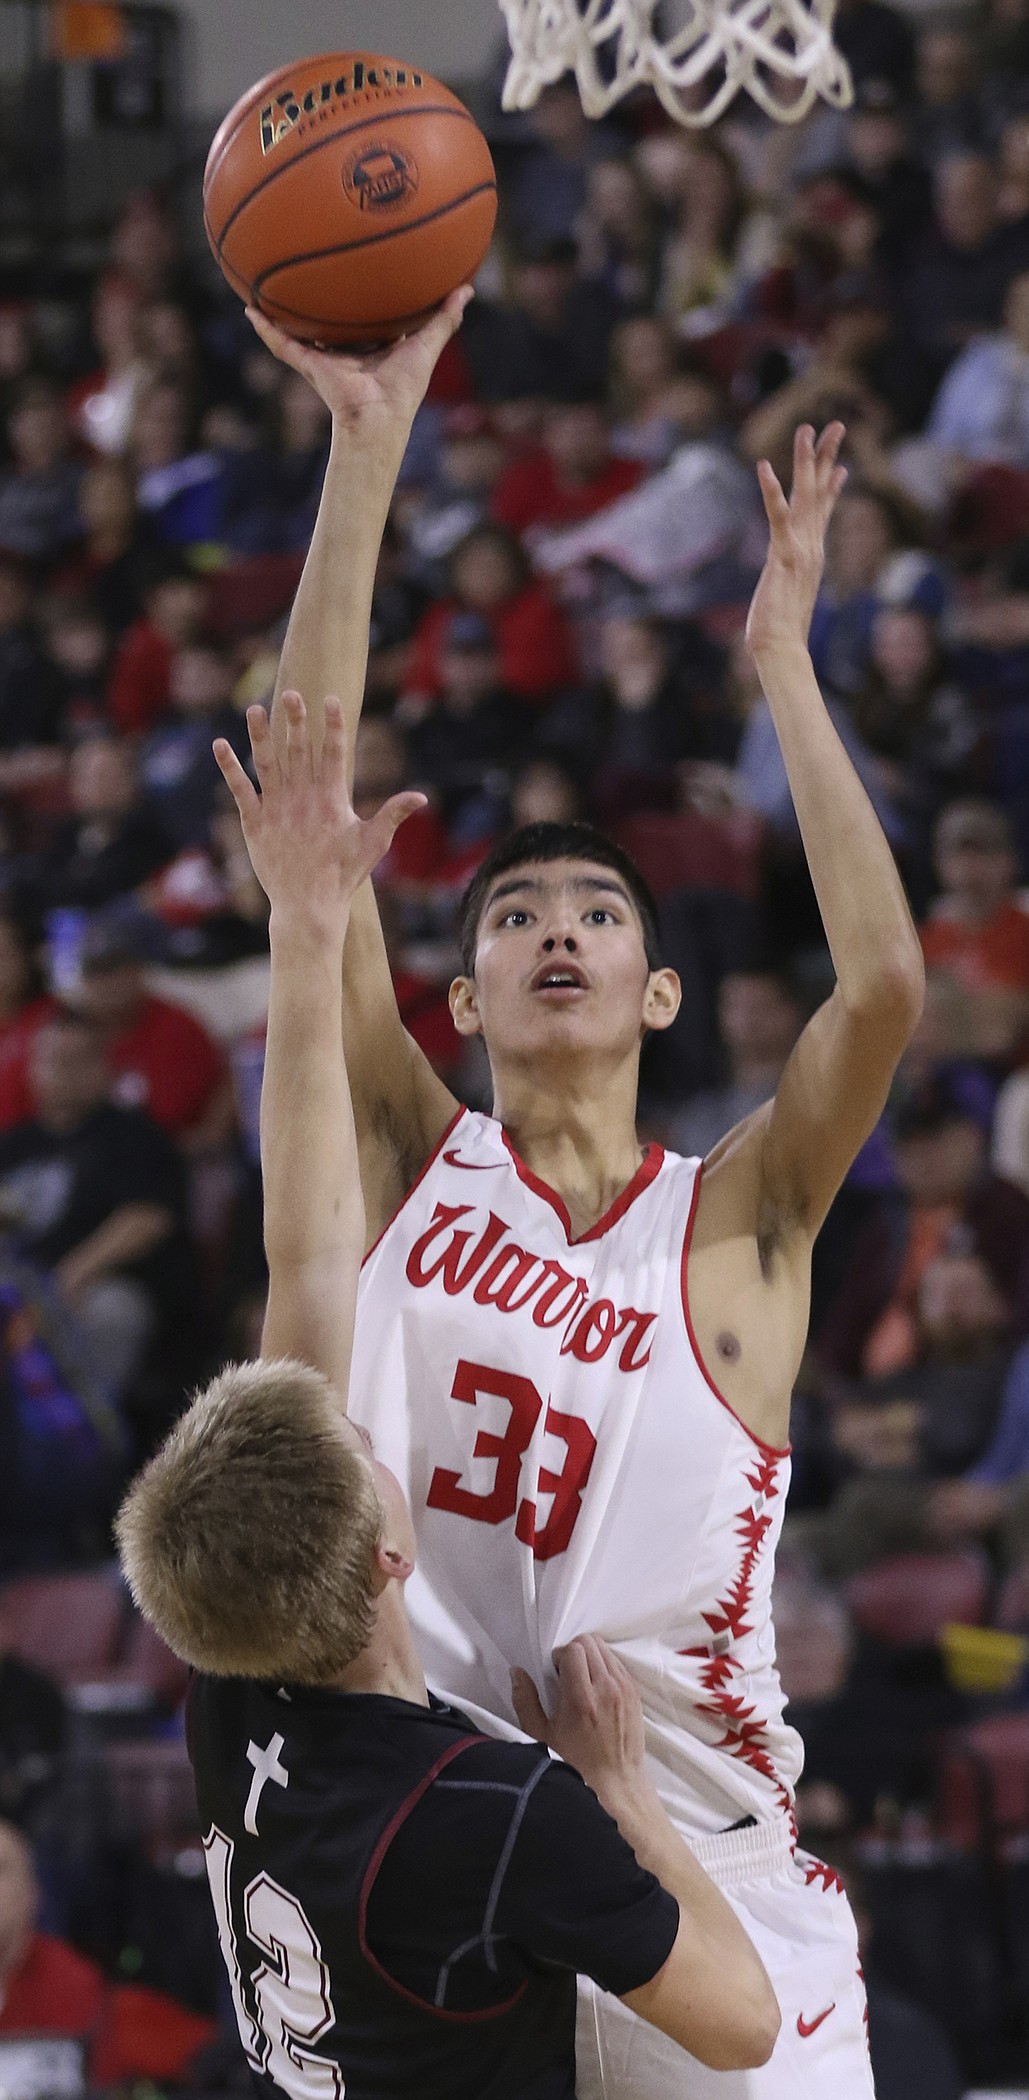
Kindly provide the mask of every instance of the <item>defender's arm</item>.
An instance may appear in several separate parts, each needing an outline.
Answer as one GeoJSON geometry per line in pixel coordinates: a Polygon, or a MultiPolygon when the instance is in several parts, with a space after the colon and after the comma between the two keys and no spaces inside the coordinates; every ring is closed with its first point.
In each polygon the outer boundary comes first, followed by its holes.
{"type": "Polygon", "coordinates": [[[358,1280],[364,1240],[364,1218],[353,1113],[339,1026],[339,990],[344,942],[354,893],[389,845],[398,823],[424,799],[415,793],[396,797],[366,823],[357,819],[348,799],[342,707],[336,698],[326,702],[321,750],[312,751],[304,705],[298,693],[287,693],[282,703],[288,730],[277,751],[268,720],[261,708],[249,709],[248,720],[260,796],[224,740],[214,746],[218,763],[237,803],[254,869],[270,901],[271,987],[261,1113],[261,1148],[269,1290],[261,1353],[266,1358],[294,1357],[324,1372],[346,1402],[358,1280]]]}

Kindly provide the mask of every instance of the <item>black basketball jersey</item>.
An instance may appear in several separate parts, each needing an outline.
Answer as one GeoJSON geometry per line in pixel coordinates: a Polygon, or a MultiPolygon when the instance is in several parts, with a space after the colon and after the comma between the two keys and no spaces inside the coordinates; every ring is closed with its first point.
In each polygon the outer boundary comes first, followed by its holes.
{"type": "Polygon", "coordinates": [[[394,1698],[197,1677],[192,1684],[187,1729],[219,1935],[245,2054],[271,2100],[497,2100],[573,2100],[575,1973],[580,1969],[622,1995],[650,1979],[668,1957],[678,1926],[678,1906],[637,1861],[587,1786],[540,1748],[487,1740],[461,1714],[434,1701],[426,1708],[394,1698]]]}

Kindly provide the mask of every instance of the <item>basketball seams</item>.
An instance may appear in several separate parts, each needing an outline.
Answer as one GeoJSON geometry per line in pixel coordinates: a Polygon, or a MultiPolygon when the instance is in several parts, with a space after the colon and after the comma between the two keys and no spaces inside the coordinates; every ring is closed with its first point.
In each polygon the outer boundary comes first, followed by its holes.
{"type": "MultiPolygon", "coordinates": [[[[208,234],[220,263],[224,243],[231,228],[256,197],[262,194],[275,180],[297,167],[301,162],[325,148],[361,130],[373,129],[406,117],[419,116],[447,116],[475,126],[475,120],[467,110],[447,104],[423,103],[414,106],[395,108],[387,104],[385,110],[373,116],[362,118],[319,137],[274,168],[267,171],[248,193],[236,202],[218,235],[208,234]]],[[[216,173],[220,170],[225,158],[224,151],[217,165],[216,173]]],[[[210,189],[213,175],[206,186],[210,189]]],[[[237,127],[233,140],[239,135],[237,127]]]]}
{"type": "MultiPolygon", "coordinates": [[[[382,65],[394,66],[399,62],[382,54],[363,52],[352,53],[329,53],[281,66],[253,85],[227,113],[212,142],[204,177],[205,188],[213,182],[230,148],[238,137],[244,125],[280,83],[306,76],[309,69],[316,73],[338,66],[342,57],[349,62],[357,61],[374,67],[382,65]],[[236,122],[213,158],[218,136],[238,108],[239,112],[236,122]]],[[[450,94],[443,83],[436,82],[420,67],[408,66],[409,72],[422,72],[423,84],[438,87],[443,93],[450,94]]],[[[362,89],[360,93],[393,93],[395,89],[380,87],[372,90],[362,89]]],[[[457,96],[452,97],[455,110],[463,108],[457,96]]]]}
{"type": "MultiPolygon", "coordinates": [[[[439,206],[415,220],[408,220],[403,225],[387,228],[355,240],[290,256],[260,272],[253,280],[252,289],[253,299],[257,301],[268,279],[298,265],[326,260],[411,234],[445,217],[482,195],[495,193],[496,185],[492,182],[484,182],[439,206]]],[[[285,312],[292,311],[282,302],[276,301],[285,312]]]]}

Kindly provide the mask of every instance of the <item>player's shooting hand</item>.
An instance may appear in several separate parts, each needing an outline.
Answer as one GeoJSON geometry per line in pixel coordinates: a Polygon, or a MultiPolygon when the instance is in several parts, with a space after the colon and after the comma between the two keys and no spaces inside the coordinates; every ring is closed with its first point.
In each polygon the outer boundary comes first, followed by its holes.
{"type": "Polygon", "coordinates": [[[386,347],[363,355],[320,349],[296,341],[254,308],[246,308],[249,321],[270,352],[308,380],[333,414],[335,426],[354,439],[381,437],[383,429],[394,430],[404,443],[444,345],[456,331],[473,293],[469,285],[457,289],[417,330],[386,347]]]}
{"type": "Polygon", "coordinates": [[[598,1636],[586,1635],[573,1640],[557,1659],[558,1687],[552,1715],[545,1714],[536,1686],[523,1670],[512,1671],[512,1695],[518,1722],[525,1732],[546,1745],[580,1772],[607,1807],[643,1780],[645,1743],[641,1702],[636,1684],[622,1662],[598,1636]]]}
{"type": "Polygon", "coordinates": [[[341,702],[335,695],[326,699],[324,737],[320,753],[313,750],[304,702],[297,691],[282,695],[287,731],[284,746],[277,751],[265,709],[254,705],[246,713],[259,793],[226,740],[218,739],[213,746],[215,758],[239,810],[245,841],[255,873],[275,913],[330,935],[344,925],[353,893],[388,850],[398,826],[427,799],[415,790],[393,796],[370,819],[360,820],[353,809],[347,783],[347,741],[341,702]]]}
{"type": "Polygon", "coordinates": [[[769,527],[769,549],[750,608],[746,631],[747,645],[756,663],[779,648],[805,647],[823,570],[826,531],[836,501],[846,481],[846,470],[836,463],[846,430],[837,420],[826,427],[816,441],[813,426],[803,423],[794,438],[792,489],[788,500],[768,460],[759,461],[757,471],[769,527]]]}

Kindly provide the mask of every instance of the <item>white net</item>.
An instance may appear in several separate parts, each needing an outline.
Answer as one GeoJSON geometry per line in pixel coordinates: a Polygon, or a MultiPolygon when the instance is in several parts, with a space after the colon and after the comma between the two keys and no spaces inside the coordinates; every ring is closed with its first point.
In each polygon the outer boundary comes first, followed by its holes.
{"type": "Polygon", "coordinates": [[[835,0],[686,0],[688,18],[680,25],[662,32],[658,0],[498,0],[508,26],[512,56],[502,97],[506,110],[531,108],[542,88],[569,72],[575,73],[585,113],[598,118],[635,87],[649,86],[676,121],[692,127],[711,124],[742,88],[774,119],[789,123],[804,118],[817,96],[842,109],[854,98],[849,68],[831,39],[835,0]]]}

